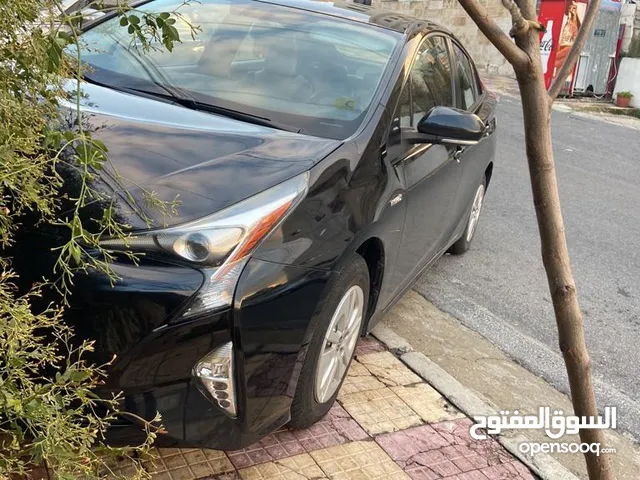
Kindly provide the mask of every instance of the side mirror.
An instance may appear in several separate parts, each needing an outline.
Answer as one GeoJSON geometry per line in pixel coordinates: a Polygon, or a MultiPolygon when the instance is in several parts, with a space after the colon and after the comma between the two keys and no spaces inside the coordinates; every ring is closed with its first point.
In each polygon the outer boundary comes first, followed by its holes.
{"type": "Polygon", "coordinates": [[[477,115],[459,109],[439,106],[434,108],[421,119],[417,125],[418,137],[423,137],[425,142],[458,145],[475,145],[481,140],[485,132],[485,126],[483,122],[477,115]]]}

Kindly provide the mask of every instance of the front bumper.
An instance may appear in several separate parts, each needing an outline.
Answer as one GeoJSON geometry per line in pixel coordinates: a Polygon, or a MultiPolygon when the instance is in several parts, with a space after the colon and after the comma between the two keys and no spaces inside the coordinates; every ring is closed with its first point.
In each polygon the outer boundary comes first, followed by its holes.
{"type": "MultiPolygon", "coordinates": [[[[256,441],[289,421],[291,403],[311,332],[314,313],[331,279],[332,272],[279,264],[251,258],[239,279],[232,308],[183,321],[176,321],[202,283],[200,271],[187,267],[146,261],[137,267],[116,263],[115,268],[122,279],[112,289],[99,275],[75,284],[84,286],[75,296],[70,318],[83,336],[97,339],[97,356],[99,360],[109,359],[116,352],[117,358],[110,369],[105,389],[107,393],[122,391],[124,395],[124,410],[150,420],[160,411],[163,427],[168,433],[158,437],[158,445],[195,446],[227,450],[241,448],[256,441]],[[193,366],[208,353],[229,341],[233,342],[237,416],[232,418],[215,404],[192,373],[193,366]]],[[[124,421],[110,428],[109,439],[114,444],[134,444],[142,438],[139,426],[124,421]]]]}

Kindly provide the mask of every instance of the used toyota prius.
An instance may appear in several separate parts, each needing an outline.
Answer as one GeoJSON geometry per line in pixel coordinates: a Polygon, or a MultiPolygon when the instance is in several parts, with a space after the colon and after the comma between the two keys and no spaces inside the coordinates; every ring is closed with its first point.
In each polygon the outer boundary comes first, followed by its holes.
{"type": "MultiPolygon", "coordinates": [[[[375,10],[363,5],[306,0],[203,0],[181,6],[181,0],[154,0],[138,6],[141,10],[164,12],[180,7],[181,17],[175,24],[183,40],[172,50],[136,51],[117,17],[103,16],[85,29],[82,37],[88,69],[83,87],[82,107],[87,128],[108,147],[110,162],[99,174],[105,186],[111,186],[123,222],[131,226],[131,241],[103,238],[103,247],[114,253],[115,286],[100,272],[88,272],[76,280],[67,318],[78,335],[96,340],[96,361],[114,360],[104,391],[124,391],[124,409],[147,419],[160,412],[167,432],[160,440],[174,445],[232,449],[244,447],[287,423],[292,428],[306,428],[324,416],[334,403],[360,338],[376,324],[430,264],[447,252],[460,255],[468,249],[476,231],[485,193],[492,177],[495,148],[495,96],[486,91],[464,46],[446,29],[428,21],[375,10]],[[177,214],[164,216],[143,199],[147,191],[166,201],[179,197],[177,214]],[[195,39],[189,36],[188,22],[201,28],[195,39]],[[128,259],[126,248],[140,254],[137,264],[128,259]]],[[[24,270],[35,279],[49,262],[45,240],[17,245],[32,268],[24,270]]],[[[123,421],[112,427],[113,442],[134,442],[140,427],[123,421]]]]}

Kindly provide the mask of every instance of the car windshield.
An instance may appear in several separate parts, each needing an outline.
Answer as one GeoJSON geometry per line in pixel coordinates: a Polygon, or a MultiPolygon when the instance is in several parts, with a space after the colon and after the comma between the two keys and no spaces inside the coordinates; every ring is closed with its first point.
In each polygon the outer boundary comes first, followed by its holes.
{"type": "Polygon", "coordinates": [[[265,119],[291,127],[306,134],[329,138],[343,139],[353,134],[362,122],[400,37],[398,33],[375,26],[283,6],[244,0],[204,0],[183,5],[175,0],[158,0],[143,5],[140,10],[160,12],[178,9],[180,16],[175,25],[183,42],[175,45],[173,52],[158,48],[143,52],[131,45],[131,38],[115,17],[106,20],[83,34],[83,60],[91,67],[86,76],[88,80],[116,87],[154,93],[181,92],[200,105],[208,105],[265,119]],[[192,39],[189,23],[201,28],[192,39]]]}

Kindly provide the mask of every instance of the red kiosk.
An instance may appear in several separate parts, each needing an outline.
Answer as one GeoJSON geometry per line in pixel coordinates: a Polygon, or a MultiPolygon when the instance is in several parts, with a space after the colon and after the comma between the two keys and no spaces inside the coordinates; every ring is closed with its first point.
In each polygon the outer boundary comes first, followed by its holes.
{"type": "MultiPolygon", "coordinates": [[[[541,53],[546,86],[549,87],[563,64],[574,42],[582,24],[585,14],[588,2],[587,0],[541,0],[539,6],[539,21],[547,27],[547,32],[541,35],[541,53]]],[[[600,12],[599,16],[605,21],[603,11],[620,10],[622,0],[601,0],[600,12]]],[[[577,65],[565,81],[564,94],[573,95],[577,65]]],[[[606,31],[599,26],[600,17],[596,22],[594,33],[596,37],[605,35],[606,31]]],[[[618,54],[616,50],[615,54],[616,58],[618,54]]]]}

